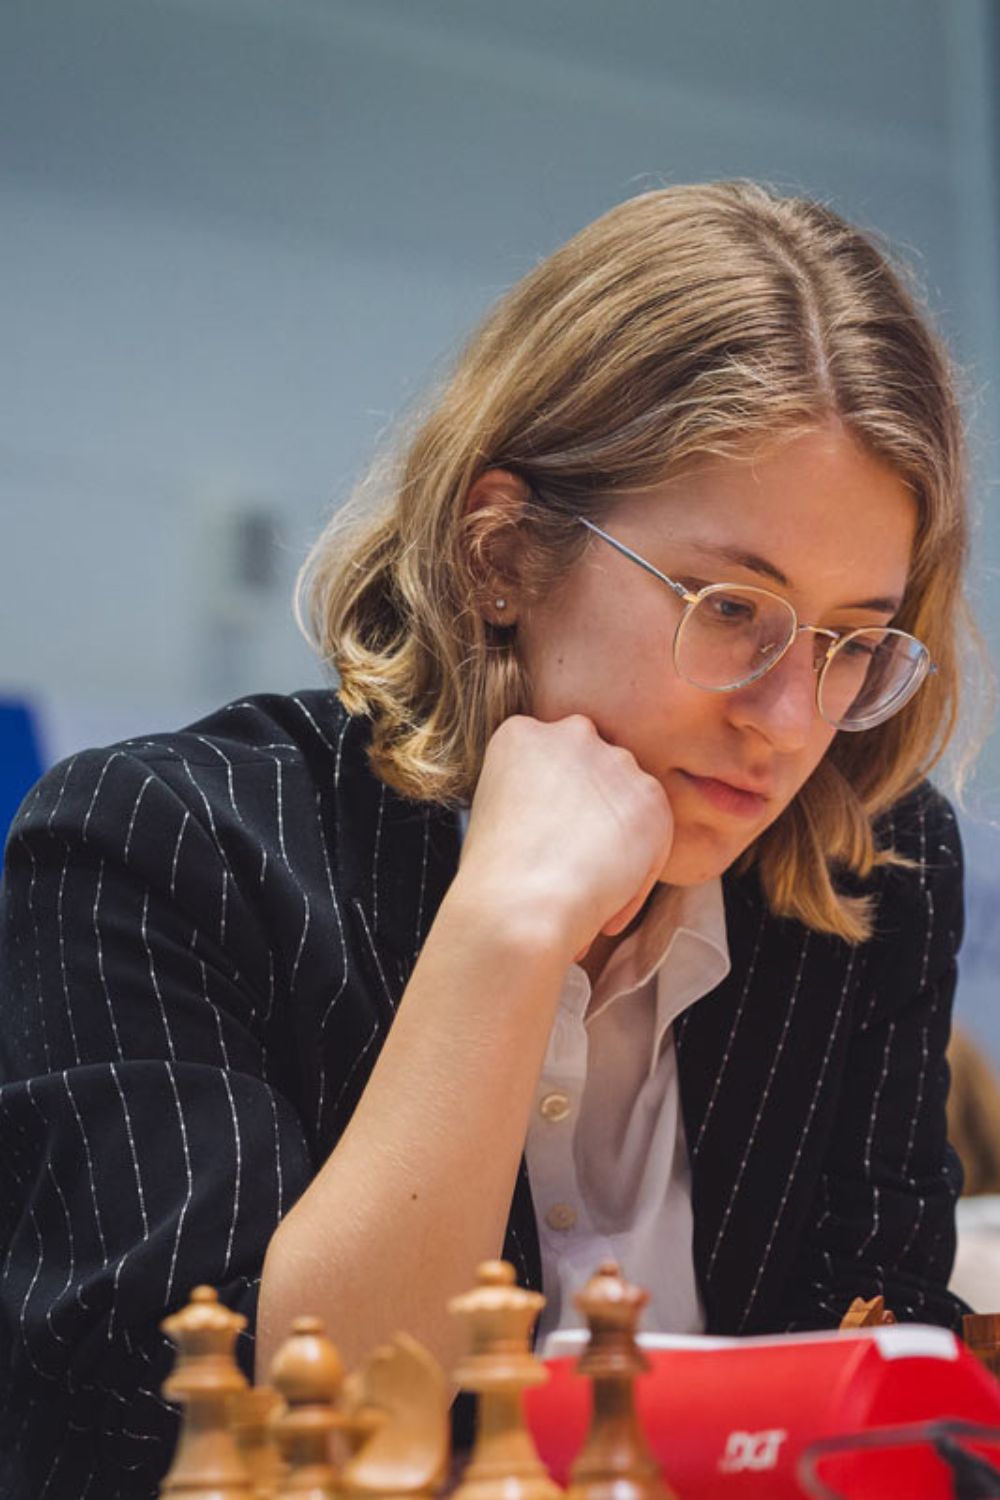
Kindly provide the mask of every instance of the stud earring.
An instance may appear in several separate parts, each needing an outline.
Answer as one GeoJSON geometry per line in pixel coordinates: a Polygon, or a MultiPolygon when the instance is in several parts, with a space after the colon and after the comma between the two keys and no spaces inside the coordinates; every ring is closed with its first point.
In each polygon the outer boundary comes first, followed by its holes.
{"type": "Polygon", "coordinates": [[[505,610],[507,606],[507,602],[505,598],[499,597],[494,600],[495,607],[499,612],[505,610]]]}

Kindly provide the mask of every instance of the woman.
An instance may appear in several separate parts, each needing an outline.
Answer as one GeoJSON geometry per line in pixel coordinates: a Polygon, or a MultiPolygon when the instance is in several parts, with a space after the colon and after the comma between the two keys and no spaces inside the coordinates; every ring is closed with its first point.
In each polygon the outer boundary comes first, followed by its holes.
{"type": "Polygon", "coordinates": [[[456,1350],[443,1306],[481,1259],[502,1250],[549,1297],[546,1328],[573,1320],[572,1289],[609,1249],[650,1289],[653,1327],[733,1333],[835,1325],[853,1296],[882,1292],[898,1317],[952,1324],[962,1307],[947,1294],[958,1178],[945,1138],[946,1044],[961,920],[961,855],[952,811],[924,779],[956,723],[965,526],[960,422],[945,355],[882,254],[827,209],[741,183],[655,191],[612,210],[527,277],[485,322],[389,477],[384,509],[348,536],[339,521],[314,549],[305,589],[317,642],[340,674],[340,691],[246,700],[183,732],[82,755],[51,773],[25,804],[7,850],[2,1106],[12,1231],[4,1302],[15,1379],[8,1407],[17,1494],[124,1493],[155,1486],[174,1427],[156,1391],[170,1361],[158,1321],[202,1280],[250,1319],[243,1357],[263,1373],[292,1316],[307,1308],[325,1316],[349,1363],[401,1326],[450,1361],[456,1350]]]}

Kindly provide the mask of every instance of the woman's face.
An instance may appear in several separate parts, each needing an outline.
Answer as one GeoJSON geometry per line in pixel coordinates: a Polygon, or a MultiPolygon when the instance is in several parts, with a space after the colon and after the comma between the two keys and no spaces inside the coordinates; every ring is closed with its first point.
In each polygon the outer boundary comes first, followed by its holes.
{"type": "MultiPolygon", "coordinates": [[[[676,838],[660,879],[684,886],[720,874],[785,808],[821,760],[836,733],[817,711],[814,636],[804,631],[773,670],[749,686],[727,693],[706,692],[678,676],[672,660],[673,638],[684,604],[662,583],[596,537],[567,578],[541,601],[521,609],[517,632],[521,657],[530,678],[532,712],[543,721],[585,713],[606,740],[630,750],[641,767],[661,783],[673,808],[676,838]]],[[[709,461],[644,492],[619,498],[601,520],[605,529],[665,573],[690,587],[721,582],[764,586],[791,601],[801,623],[840,628],[888,623],[904,593],[916,523],[915,499],[894,471],[861,450],[840,425],[830,424],[746,462],[709,461]]]]}

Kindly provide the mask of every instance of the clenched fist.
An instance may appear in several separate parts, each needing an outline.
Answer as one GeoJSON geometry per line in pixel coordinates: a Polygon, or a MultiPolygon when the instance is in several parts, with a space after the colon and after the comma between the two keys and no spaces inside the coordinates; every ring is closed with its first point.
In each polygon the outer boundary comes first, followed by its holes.
{"type": "Polygon", "coordinates": [[[500,725],[488,745],[473,801],[458,879],[466,895],[488,904],[498,919],[532,927],[544,941],[564,952],[567,964],[600,934],[614,935],[622,931],[640,909],[668,859],[674,825],[668,799],[660,784],[640,768],[631,752],[603,741],[589,719],[575,714],[553,723],[515,715],[500,725]]]}

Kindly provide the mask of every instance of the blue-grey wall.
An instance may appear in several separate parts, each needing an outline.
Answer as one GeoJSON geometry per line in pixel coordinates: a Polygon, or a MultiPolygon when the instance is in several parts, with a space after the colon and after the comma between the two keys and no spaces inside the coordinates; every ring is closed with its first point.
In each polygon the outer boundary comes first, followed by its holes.
{"type": "MultiPolygon", "coordinates": [[[[968,373],[981,524],[976,547],[984,619],[992,645],[1000,645],[1000,521],[997,516],[1000,365],[1000,237],[996,96],[1000,49],[994,0],[573,0],[208,0],[4,0],[0,13],[0,516],[0,695],[32,694],[50,753],[175,721],[230,694],[315,680],[319,673],[291,623],[287,594],[302,550],[331,504],[343,498],[379,436],[496,294],[580,225],[626,195],[658,182],[747,173],[819,195],[908,248],[968,373]],[[275,540],[260,584],[241,582],[234,558],[247,518],[275,540]]],[[[992,968],[968,963],[964,1004],[1000,1037],[991,1013],[992,968]]],[[[979,799],[1000,808],[1000,750],[989,747],[979,799]]],[[[970,827],[977,867],[1000,868],[987,836],[970,827]]],[[[982,897],[985,925],[994,926],[991,890],[982,897]]]]}

